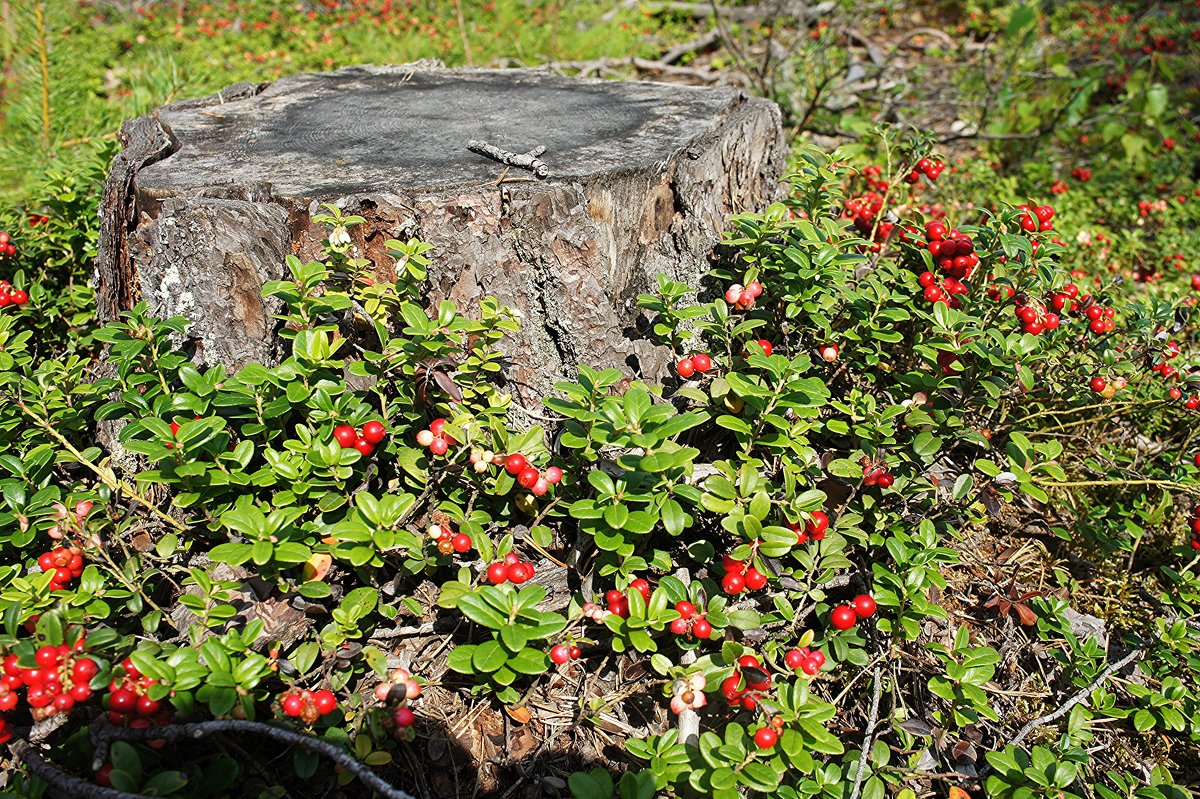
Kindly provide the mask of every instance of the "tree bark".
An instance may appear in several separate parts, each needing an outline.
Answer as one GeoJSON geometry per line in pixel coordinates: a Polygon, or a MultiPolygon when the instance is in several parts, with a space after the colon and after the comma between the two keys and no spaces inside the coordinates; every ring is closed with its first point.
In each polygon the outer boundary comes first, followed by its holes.
{"type": "Polygon", "coordinates": [[[282,79],[269,85],[239,84],[213,97],[173,105],[128,123],[105,190],[97,283],[101,316],[110,319],[144,299],[155,316],[188,316],[195,361],[237,368],[250,362],[271,364],[280,358],[274,305],[260,296],[262,282],[282,277],[286,254],[317,259],[325,232],[310,219],[324,201],[369,220],[352,231],[356,248],[383,280],[394,278],[394,265],[382,243],[415,236],[434,245],[428,283],[429,304],[450,298],[468,315],[489,295],[520,312],[523,329],[503,345],[509,361],[506,377],[519,400],[529,406],[582,363],[619,369],[632,378],[660,379],[672,355],[647,341],[635,297],[653,289],[659,272],[698,288],[730,213],[761,208],[778,198],[787,152],[777,107],[732,88],[699,88],[643,82],[609,82],[569,79],[533,70],[451,71],[420,63],[403,67],[362,67],[282,79]],[[518,156],[533,153],[548,173],[546,178],[467,149],[473,139],[518,156]]]}

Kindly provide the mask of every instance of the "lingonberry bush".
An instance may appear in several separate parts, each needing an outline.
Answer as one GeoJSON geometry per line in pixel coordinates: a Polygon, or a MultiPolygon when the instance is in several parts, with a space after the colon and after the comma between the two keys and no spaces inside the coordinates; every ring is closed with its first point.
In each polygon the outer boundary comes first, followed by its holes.
{"type": "Polygon", "coordinates": [[[295,730],[362,763],[335,776],[303,745],[286,768],[301,778],[371,781],[368,767],[411,785],[398,754],[435,725],[435,704],[454,696],[520,713],[536,697],[555,697],[564,675],[603,669],[614,655],[645,666],[644,676],[580,701],[580,719],[651,700],[658,714],[626,743],[625,774],[582,769],[567,784],[575,797],[742,796],[908,797],[932,782],[997,796],[1180,797],[1199,765],[1197,463],[1193,256],[1177,251],[1196,221],[1193,203],[1094,221],[1097,199],[1084,182],[1048,201],[979,200],[978,177],[947,165],[925,137],[882,132],[874,151],[798,151],[787,200],[733,219],[725,256],[701,287],[664,278],[638,301],[675,366],[642,382],[585,366],[544,401],[545,426],[512,426],[499,347],[518,322],[497,300],[485,300],[472,319],[449,302],[429,309],[420,300],[430,249],[416,240],[388,244],[405,265],[396,283],[376,283],[345,232],[364,221],[327,206],[325,259],[287,262],[290,279],[266,284],[264,294],[280,298],[287,357],[276,366],[197,369],[179,349],[188,320],[149,318],[143,306],[54,349],[44,307],[70,308],[24,277],[75,235],[47,236],[40,255],[22,257],[23,235],[8,235],[14,266],[0,317],[0,427],[9,446],[0,459],[1,736],[24,765],[16,780],[31,794],[72,774],[129,793],[213,796],[264,767],[188,736],[208,723],[295,730]],[[420,658],[391,642],[426,625],[443,633],[436,653],[420,658]],[[1148,777],[1108,750],[1114,741],[1155,764],[1148,777]],[[1078,608],[1103,609],[1108,629],[1081,627],[1078,608]],[[1121,280],[1132,252],[1138,275],[1121,280]]]}

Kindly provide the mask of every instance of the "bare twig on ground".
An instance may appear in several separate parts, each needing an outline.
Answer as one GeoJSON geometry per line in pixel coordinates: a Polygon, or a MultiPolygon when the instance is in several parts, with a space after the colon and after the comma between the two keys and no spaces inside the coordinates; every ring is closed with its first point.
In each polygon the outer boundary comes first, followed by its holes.
{"type": "Polygon", "coordinates": [[[853,788],[849,799],[858,799],[861,790],[864,773],[871,746],[875,728],[877,724],[879,707],[882,691],[882,676],[880,666],[875,666],[873,678],[874,684],[872,702],[861,751],[856,770],[853,788]]]}

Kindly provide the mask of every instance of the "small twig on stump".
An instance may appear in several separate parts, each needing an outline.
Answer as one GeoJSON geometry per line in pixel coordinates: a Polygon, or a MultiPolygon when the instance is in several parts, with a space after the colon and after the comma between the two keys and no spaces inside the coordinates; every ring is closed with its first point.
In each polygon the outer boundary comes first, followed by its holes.
{"type": "MultiPolygon", "coordinates": [[[[351,773],[378,795],[390,799],[415,799],[411,795],[392,786],[347,752],[342,749],[319,738],[260,722],[233,719],[160,726],[142,729],[119,727],[101,722],[93,724],[92,739],[95,749],[93,768],[98,769],[107,761],[110,744],[115,741],[176,740],[195,740],[219,733],[250,733],[314,751],[332,760],[343,769],[351,773]]],[[[103,794],[80,794],[93,799],[126,799],[134,795],[118,792],[103,794]]]]}
{"type": "Polygon", "coordinates": [[[509,166],[530,170],[539,178],[547,177],[549,173],[548,166],[539,158],[547,149],[543,146],[538,146],[527,152],[520,154],[504,150],[494,145],[479,140],[470,140],[466,146],[471,151],[491,158],[509,166]]]}
{"type": "Polygon", "coordinates": [[[877,664],[874,670],[874,688],[871,708],[862,748],[856,770],[853,788],[849,799],[858,799],[875,728],[878,720],[878,713],[882,690],[882,677],[880,668],[877,664]]]}

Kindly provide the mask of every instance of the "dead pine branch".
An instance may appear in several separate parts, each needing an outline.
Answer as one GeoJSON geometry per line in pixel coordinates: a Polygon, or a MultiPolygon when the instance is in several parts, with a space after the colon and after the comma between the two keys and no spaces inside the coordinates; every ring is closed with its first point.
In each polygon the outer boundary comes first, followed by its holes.
{"type": "MultiPolygon", "coordinates": [[[[226,733],[246,733],[311,750],[331,760],[344,770],[351,773],[375,794],[386,799],[415,799],[411,795],[394,787],[377,775],[366,765],[341,748],[316,737],[261,722],[231,719],[160,726],[142,729],[121,727],[101,722],[92,725],[92,740],[95,747],[93,768],[97,770],[107,761],[111,744],[116,741],[195,741],[212,735],[226,733]]],[[[64,790],[68,790],[75,796],[83,796],[87,799],[127,799],[134,795],[117,791],[104,794],[82,791],[76,783],[84,782],[62,772],[46,763],[58,776],[64,790]]],[[[39,760],[41,756],[26,745],[26,751],[39,760]]],[[[98,787],[84,781],[89,788],[98,787]]]]}
{"type": "Polygon", "coordinates": [[[1034,730],[1041,726],[1048,724],[1067,714],[1074,706],[1084,701],[1116,672],[1128,665],[1140,657],[1152,642],[1148,641],[1142,643],[1121,659],[1110,664],[1090,683],[1082,690],[1073,696],[1057,709],[1052,712],[1029,721],[1000,749],[1018,745],[1034,730]]]}

